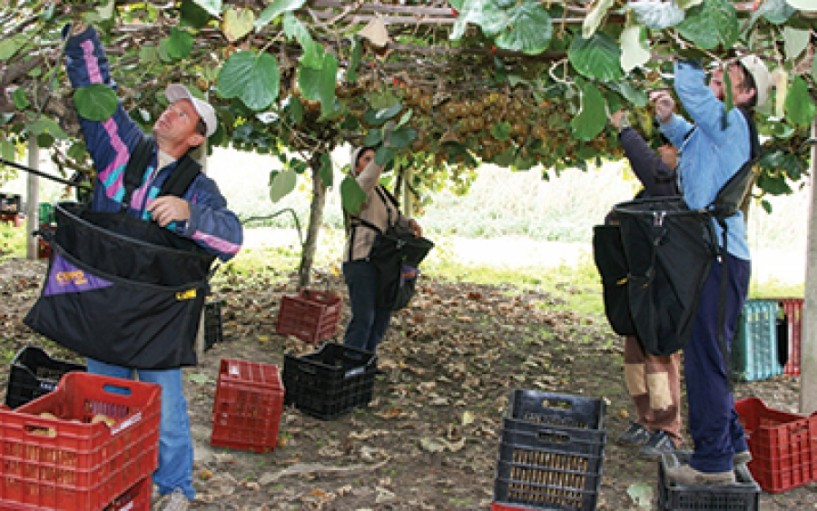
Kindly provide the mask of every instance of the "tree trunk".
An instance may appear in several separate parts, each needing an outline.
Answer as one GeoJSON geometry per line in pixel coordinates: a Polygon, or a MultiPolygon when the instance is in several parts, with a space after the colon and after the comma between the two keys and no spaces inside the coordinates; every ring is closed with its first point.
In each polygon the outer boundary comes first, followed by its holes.
{"type": "MultiPolygon", "coordinates": [[[[811,185],[807,235],[805,285],[803,309],[802,313],[801,352],[800,413],[810,414],[817,409],[817,286],[813,285],[817,275],[817,227],[817,187],[812,179],[811,185]]],[[[814,176],[817,171],[817,146],[812,145],[810,151],[811,164],[810,175],[814,176]]],[[[817,137],[817,120],[813,122],[811,132],[812,138],[817,137]]]]}
{"type": "Polygon", "coordinates": [[[310,215],[306,238],[302,251],[301,263],[299,269],[298,289],[309,286],[311,272],[318,243],[318,237],[322,221],[326,198],[326,187],[319,174],[321,166],[320,153],[316,153],[310,160],[310,166],[313,188],[312,200],[310,206],[310,215]]]}
{"type": "Polygon", "coordinates": [[[413,196],[409,184],[411,182],[413,171],[413,167],[410,166],[404,170],[403,196],[402,207],[404,215],[412,219],[414,215],[413,196]]]}

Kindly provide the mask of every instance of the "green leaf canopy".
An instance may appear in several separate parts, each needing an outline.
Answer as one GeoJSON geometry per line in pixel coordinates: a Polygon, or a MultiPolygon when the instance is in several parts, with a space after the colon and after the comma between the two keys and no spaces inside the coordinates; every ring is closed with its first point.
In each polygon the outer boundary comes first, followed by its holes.
{"type": "Polygon", "coordinates": [[[259,111],[269,107],[279,94],[280,76],[276,59],[268,53],[258,53],[251,51],[240,51],[232,54],[219,73],[217,80],[217,91],[224,98],[238,98],[249,108],[254,111],[259,111]]]}
{"type": "Polygon", "coordinates": [[[568,51],[568,59],[576,71],[587,78],[594,80],[615,82],[623,79],[623,73],[620,63],[621,49],[615,40],[603,33],[597,33],[590,40],[575,36],[568,51]]]}
{"type": "Polygon", "coordinates": [[[118,99],[115,92],[109,87],[103,84],[94,84],[88,86],[77,88],[73,96],[73,100],[78,113],[83,118],[93,121],[103,121],[108,119],[115,113],[118,103],[118,99]]]}
{"type": "Polygon", "coordinates": [[[579,113],[575,118],[570,121],[574,136],[581,140],[588,141],[596,137],[604,128],[606,124],[606,115],[604,99],[600,92],[593,84],[585,82],[580,84],[581,94],[581,109],[579,113]]]}
{"type": "Polygon", "coordinates": [[[478,25],[487,36],[493,38],[498,47],[511,51],[517,51],[531,55],[539,54],[549,47],[552,36],[552,20],[546,9],[536,0],[509,1],[505,0],[466,0],[461,7],[461,11],[450,36],[452,40],[459,40],[464,34],[467,22],[478,25]]]}
{"type": "Polygon", "coordinates": [[[729,0],[708,0],[688,10],[685,20],[678,25],[679,33],[700,47],[709,50],[719,47],[726,48],[733,47],[739,36],[739,27],[734,6],[729,0]]]}

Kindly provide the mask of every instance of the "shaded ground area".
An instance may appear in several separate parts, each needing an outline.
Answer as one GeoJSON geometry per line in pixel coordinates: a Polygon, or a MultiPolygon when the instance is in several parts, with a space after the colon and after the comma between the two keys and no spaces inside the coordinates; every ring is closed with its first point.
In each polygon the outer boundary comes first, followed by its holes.
{"type": "MultiPolygon", "coordinates": [[[[223,357],[271,363],[283,368],[284,353],[302,354],[315,349],[309,344],[275,335],[275,322],[282,295],[295,292],[295,284],[280,284],[285,276],[266,273],[243,278],[222,272],[214,282],[215,298],[224,300],[222,315],[224,339],[205,354],[199,365],[185,372],[191,419],[196,443],[196,483],[199,493],[194,510],[488,510],[492,499],[501,420],[511,390],[531,389],[601,398],[607,403],[606,428],[610,440],[606,446],[598,510],[611,511],[654,509],[657,463],[642,460],[612,442],[627,426],[631,409],[622,378],[622,344],[603,320],[563,311],[549,294],[426,279],[412,306],[396,315],[387,338],[379,351],[381,375],[375,380],[374,399],[366,406],[329,422],[313,418],[287,406],[281,417],[277,449],[265,455],[210,447],[212,409],[219,363],[223,357]],[[648,503],[640,509],[631,494],[644,495],[648,503]]],[[[10,260],[0,267],[0,320],[4,329],[0,351],[6,361],[27,343],[43,346],[57,358],[70,359],[74,356],[29,331],[20,321],[39,291],[44,264],[10,260]]],[[[737,397],[756,395],[776,409],[796,411],[799,379],[781,376],[768,381],[736,384],[737,397]]],[[[817,483],[776,495],[762,494],[760,509],[765,511],[817,509],[817,483]]],[[[320,276],[313,288],[345,293],[338,276],[320,276]]],[[[5,382],[9,364],[0,365],[0,376],[5,382]]]]}

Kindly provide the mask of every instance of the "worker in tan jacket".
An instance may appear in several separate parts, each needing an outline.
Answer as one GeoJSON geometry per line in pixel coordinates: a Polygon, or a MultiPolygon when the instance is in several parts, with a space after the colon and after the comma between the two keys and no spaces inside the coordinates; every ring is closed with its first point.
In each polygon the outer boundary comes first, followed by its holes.
{"type": "Polygon", "coordinates": [[[342,270],[348,289],[352,315],[344,336],[344,344],[353,347],[374,353],[388,326],[391,315],[391,309],[377,307],[378,281],[378,271],[369,260],[371,248],[378,234],[386,232],[389,226],[399,225],[411,231],[417,236],[422,236],[422,229],[416,221],[400,213],[396,200],[379,182],[383,169],[374,159],[375,151],[367,146],[353,149],[351,161],[352,172],[358,184],[367,197],[360,210],[357,214],[346,213],[349,220],[347,227],[347,238],[344,249],[342,270]]]}

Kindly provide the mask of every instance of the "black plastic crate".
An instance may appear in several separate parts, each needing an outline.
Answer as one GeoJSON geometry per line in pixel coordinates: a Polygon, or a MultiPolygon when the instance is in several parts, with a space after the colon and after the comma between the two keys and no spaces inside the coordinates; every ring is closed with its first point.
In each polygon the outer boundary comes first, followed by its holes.
{"type": "Polygon", "coordinates": [[[759,507],[760,488],[744,465],[735,472],[736,484],[719,486],[707,485],[680,485],[668,480],[665,474],[666,469],[681,463],[688,463],[691,453],[681,451],[674,454],[663,454],[659,467],[658,494],[660,511],[757,511],[759,507]]]}
{"type": "Polygon", "coordinates": [[[33,346],[28,346],[21,349],[16,355],[11,364],[6,396],[6,405],[13,409],[17,407],[54,390],[61,377],[68,372],[87,370],[84,365],[53,359],[41,348],[33,346]]]}
{"type": "Polygon", "coordinates": [[[502,432],[494,491],[494,501],[521,505],[538,509],[577,511],[594,510],[598,499],[602,472],[606,434],[604,430],[587,429],[555,426],[506,418],[502,432]]]}
{"type": "Polygon", "coordinates": [[[215,343],[223,341],[223,331],[221,310],[222,306],[222,301],[213,301],[205,304],[204,311],[204,351],[208,351],[215,343]]]}
{"type": "Polygon", "coordinates": [[[550,426],[561,426],[573,428],[599,430],[603,429],[604,424],[605,404],[600,398],[592,398],[568,394],[545,392],[534,390],[518,389],[512,391],[505,419],[517,420],[531,423],[546,424],[550,426]]]}
{"type": "Polygon", "coordinates": [[[293,404],[303,412],[321,419],[333,419],[357,407],[364,406],[372,399],[376,368],[376,356],[370,352],[334,343],[325,343],[318,350],[299,356],[285,354],[283,374],[283,381],[285,389],[285,404],[293,404]]]}

